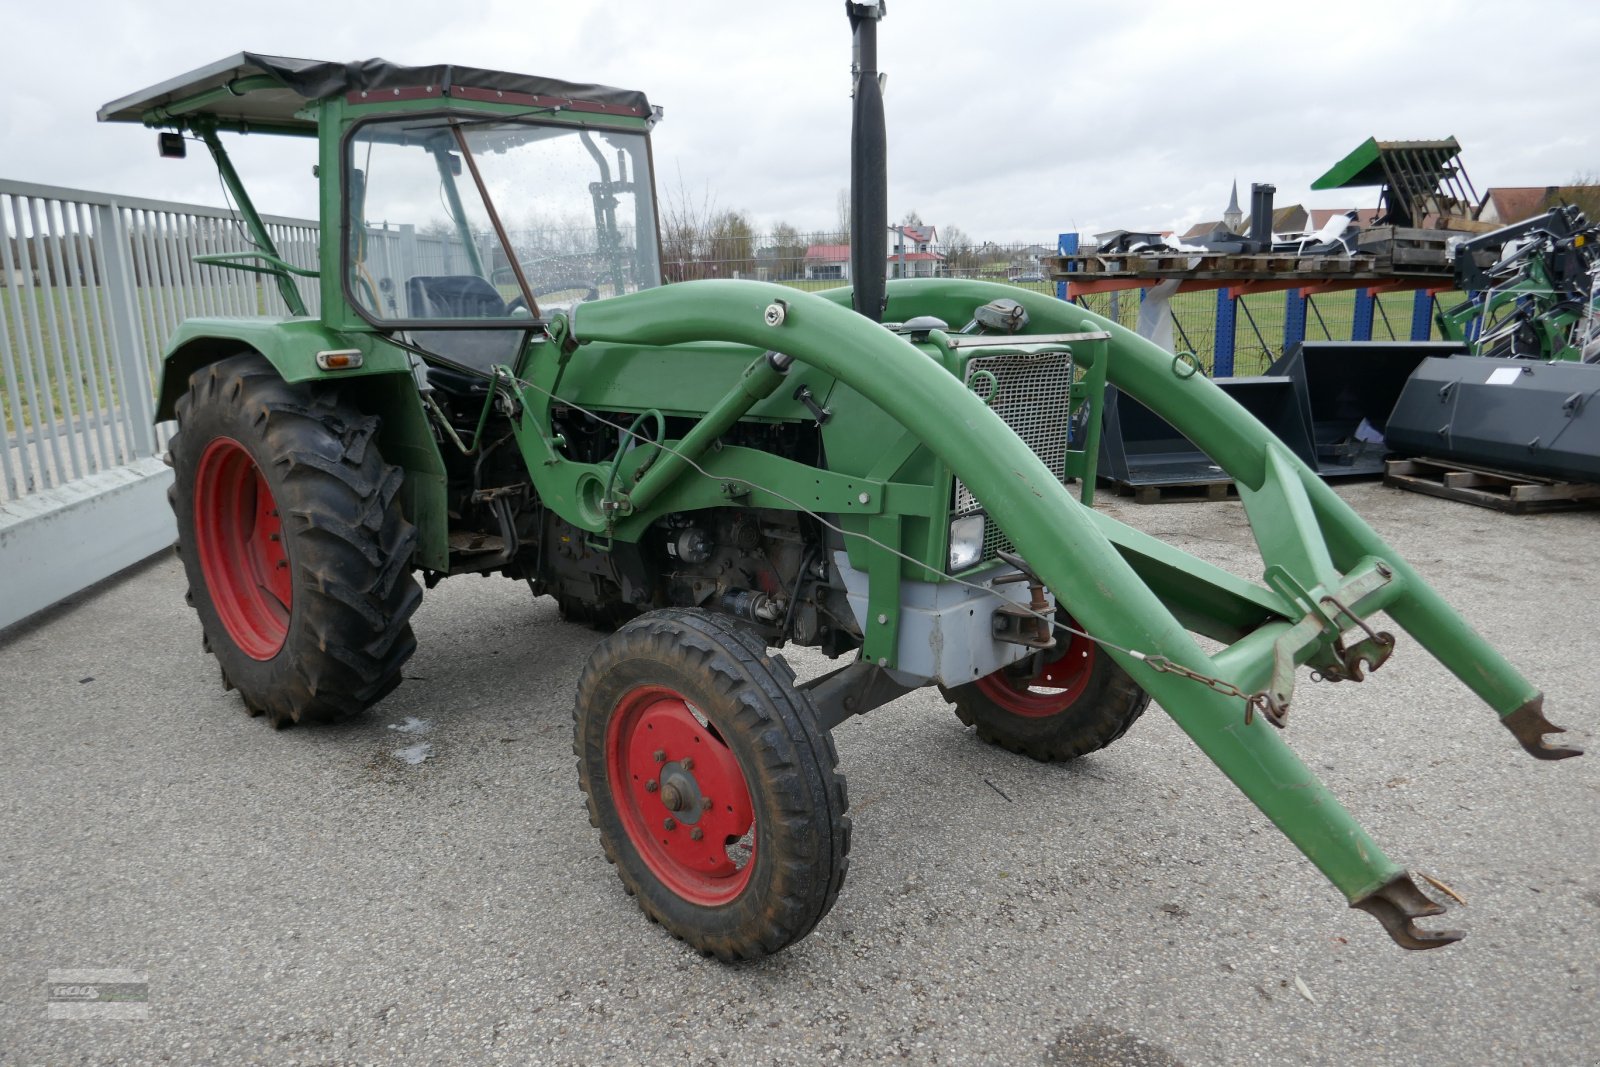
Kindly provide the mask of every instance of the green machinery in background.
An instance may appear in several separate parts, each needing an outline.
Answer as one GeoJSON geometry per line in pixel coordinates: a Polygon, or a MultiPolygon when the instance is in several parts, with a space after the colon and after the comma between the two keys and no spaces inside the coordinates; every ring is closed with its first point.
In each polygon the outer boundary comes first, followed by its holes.
{"type": "Polygon", "coordinates": [[[254,247],[205,260],[275,278],[290,315],[188,320],[166,351],[157,417],[179,421],[171,448],[180,548],[207,647],[248,709],[282,726],[362,711],[400,683],[423,585],[467,573],[507,575],[606,631],[578,682],[575,749],[590,816],[630,892],[672,933],[725,960],[765,955],[805,935],[830,908],[845,875],[850,825],[831,729],[914,688],[937,685],[979,736],[1041,759],[1068,759],[1116,741],[1152,698],[1341,891],[1407,948],[1432,948],[1460,935],[1417,928],[1415,918],[1441,913],[1283,742],[1300,667],[1354,682],[1386,662],[1397,642],[1369,621],[1382,610],[1481,697],[1531,755],[1550,760],[1578,753],[1548,742],[1542,695],[1274,435],[1187,363],[1082,308],[1005,285],[954,280],[883,281],[884,141],[874,38],[883,5],[848,5],[856,45],[855,288],[818,295],[737,279],[662,286],[649,140],[658,113],[641,93],[461,67],[318,63],[244,53],[106,106],[101,119],[137,122],[204,141],[237,203],[254,247]],[[1138,399],[1212,456],[1236,481],[1263,560],[1260,581],[1245,581],[1092,509],[1100,401],[1109,384],[1138,399]],[[272,244],[217,136],[226,130],[317,138],[323,227],[318,265],[294,265],[272,244]],[[822,649],[842,666],[801,684],[773,649],[790,642],[822,649]]]}
{"type": "Polygon", "coordinates": [[[1600,359],[1600,328],[1595,311],[1595,279],[1600,270],[1600,225],[1590,223],[1577,206],[1561,204],[1533,218],[1462,242],[1453,249],[1456,288],[1469,294],[1469,299],[1450,309],[1440,309],[1436,317],[1445,338],[1468,343],[1473,354],[1492,357],[1593,362],[1600,359]],[[1494,256],[1492,266],[1479,265],[1482,252],[1494,256]]]}
{"type": "Polygon", "coordinates": [[[1436,315],[1442,334],[1467,346],[1469,355],[1422,359],[1402,389],[1387,425],[1387,441],[1397,449],[1433,458],[1580,482],[1600,482],[1600,419],[1591,408],[1600,391],[1600,321],[1595,310],[1595,280],[1600,271],[1600,227],[1590,223],[1575,205],[1561,205],[1531,219],[1459,243],[1453,251],[1456,284],[1469,299],[1436,315]]]}

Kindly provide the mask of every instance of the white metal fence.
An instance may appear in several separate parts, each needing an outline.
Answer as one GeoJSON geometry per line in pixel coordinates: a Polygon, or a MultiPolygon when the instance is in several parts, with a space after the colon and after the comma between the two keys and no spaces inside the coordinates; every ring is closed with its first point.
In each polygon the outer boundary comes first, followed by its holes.
{"type": "MultiPolygon", "coordinates": [[[[157,458],[167,435],[152,424],[154,387],[162,346],[183,318],[287,313],[274,281],[266,276],[193,263],[194,256],[251,249],[241,223],[231,211],[0,180],[0,466],[0,628],[142,558],[171,540],[171,516],[161,498],[168,476],[157,458]]],[[[303,267],[316,268],[318,227],[313,221],[268,216],[268,227],[282,257],[303,267]]],[[[313,313],[319,300],[315,279],[296,282],[313,313]]]]}

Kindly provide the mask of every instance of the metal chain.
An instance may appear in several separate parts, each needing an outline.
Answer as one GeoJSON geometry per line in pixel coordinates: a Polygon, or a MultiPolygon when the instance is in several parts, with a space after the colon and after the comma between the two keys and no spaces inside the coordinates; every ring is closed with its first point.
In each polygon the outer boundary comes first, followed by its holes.
{"type": "Polygon", "coordinates": [[[1239,698],[1245,702],[1245,724],[1250,725],[1256,712],[1260,712],[1272,725],[1282,728],[1286,724],[1287,706],[1265,690],[1247,693],[1231,682],[1195,671],[1163,656],[1145,656],[1135,652],[1130,653],[1157,671],[1174,674],[1197,682],[1225,696],[1239,698]]]}

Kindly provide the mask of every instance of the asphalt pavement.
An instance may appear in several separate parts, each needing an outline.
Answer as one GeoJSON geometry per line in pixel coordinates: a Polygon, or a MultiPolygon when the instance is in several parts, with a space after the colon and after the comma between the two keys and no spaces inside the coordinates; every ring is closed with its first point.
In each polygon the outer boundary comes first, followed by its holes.
{"type": "MultiPolygon", "coordinates": [[[[645,920],[603,858],[577,788],[570,736],[573,683],[598,634],[560,621],[553,604],[504,579],[455,578],[428,592],[415,622],[420,646],[402,687],[357,723],[274,732],[221,688],[173,558],[163,555],[0,637],[0,1064],[542,1063],[759,1064],[898,1061],[920,1064],[1593,1064],[1600,1038],[1600,754],[1552,764],[1528,758],[1490,712],[1409,639],[1366,684],[1301,685],[1287,739],[1397,860],[1441,879],[1468,902],[1448,917],[1470,937],[1438,952],[1405,953],[1340,897],[1155,707],[1112,748],[1066,766],[1043,766],[977,742],[932,689],[915,693],[835,731],[855,822],[849,874],[836,906],[811,936],[774,959],[735,968],[704,959],[645,920]],[[116,967],[148,984],[142,1019],[56,1018],[51,971],[116,967]]],[[[1547,714],[1591,747],[1600,710],[1600,513],[1514,517],[1362,483],[1340,491],[1508,657],[1547,691],[1547,714]]],[[[1199,555],[1249,575],[1256,561],[1238,503],[1137,505],[1111,500],[1106,510],[1199,555]]],[[[804,649],[787,655],[803,676],[827,665],[804,649]]]]}

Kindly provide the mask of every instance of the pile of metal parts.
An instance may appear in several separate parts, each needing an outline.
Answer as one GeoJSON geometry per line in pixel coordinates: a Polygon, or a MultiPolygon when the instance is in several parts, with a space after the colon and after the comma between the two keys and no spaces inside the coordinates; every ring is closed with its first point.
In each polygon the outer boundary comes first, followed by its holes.
{"type": "Polygon", "coordinates": [[[1406,384],[1388,424],[1391,445],[1406,452],[1579,482],[1600,482],[1600,417],[1585,417],[1600,392],[1600,338],[1596,323],[1596,278],[1600,273],[1600,226],[1589,223],[1578,208],[1566,204],[1543,215],[1456,245],[1454,262],[1458,287],[1473,294],[1466,303],[1437,315],[1442,331],[1469,346],[1470,355],[1422,361],[1406,384]],[[1498,253],[1493,265],[1483,268],[1478,259],[1483,252],[1498,253]]]}
{"type": "Polygon", "coordinates": [[[1536,217],[1457,244],[1452,251],[1457,288],[1472,295],[1468,302],[1438,316],[1445,336],[1466,342],[1474,355],[1549,360],[1600,361],[1600,332],[1596,320],[1596,279],[1600,272],[1600,224],[1590,222],[1575,205],[1560,205],[1536,217]],[[1480,265],[1485,251],[1496,256],[1491,266],[1480,265]]]}

